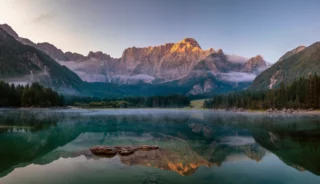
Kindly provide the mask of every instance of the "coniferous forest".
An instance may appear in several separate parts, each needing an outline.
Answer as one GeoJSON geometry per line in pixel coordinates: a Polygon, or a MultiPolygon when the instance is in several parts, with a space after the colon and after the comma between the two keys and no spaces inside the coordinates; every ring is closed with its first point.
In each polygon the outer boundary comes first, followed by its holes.
{"type": "Polygon", "coordinates": [[[54,91],[50,88],[46,88],[42,86],[38,83],[32,83],[30,86],[29,84],[25,86],[21,85],[15,85],[0,81],[0,107],[55,107],[68,105],[73,106],[85,107],[92,108],[127,108],[132,107],[136,108],[157,107],[161,108],[178,107],[182,107],[190,105],[190,101],[187,97],[179,95],[160,96],[148,97],[126,97],[119,99],[114,99],[104,98],[104,99],[92,97],[83,97],[67,96],[66,98],[54,91]]]}
{"type": "Polygon", "coordinates": [[[103,99],[87,97],[76,97],[66,98],[66,104],[69,105],[84,107],[93,108],[175,108],[188,106],[190,105],[190,101],[187,97],[180,95],[169,95],[167,96],[162,96],[140,97],[126,97],[118,99],[114,99],[106,98],[103,99]]]}
{"type": "Polygon", "coordinates": [[[64,102],[64,100],[63,96],[59,96],[59,94],[51,89],[49,88],[45,88],[38,83],[32,83],[30,86],[29,84],[25,86],[21,85],[17,85],[6,83],[2,81],[0,81],[0,107],[46,107],[59,106],[63,106],[64,102]]]}
{"type": "Polygon", "coordinates": [[[320,109],[320,76],[316,75],[311,75],[307,78],[301,78],[288,85],[281,83],[279,88],[261,91],[248,90],[229,94],[225,95],[219,95],[215,96],[211,99],[204,101],[203,106],[205,108],[222,108],[226,109],[231,108],[259,109],[260,110],[273,108],[272,109],[292,108],[293,109],[310,109],[308,108],[316,109],[320,109]]]}

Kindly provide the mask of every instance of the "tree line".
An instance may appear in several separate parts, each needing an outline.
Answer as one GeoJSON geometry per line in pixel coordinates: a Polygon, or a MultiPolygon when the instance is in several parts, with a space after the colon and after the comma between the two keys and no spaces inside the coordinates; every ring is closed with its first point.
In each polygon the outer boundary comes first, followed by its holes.
{"type": "Polygon", "coordinates": [[[89,97],[72,97],[66,98],[66,102],[68,105],[81,106],[79,107],[106,108],[175,108],[188,106],[190,105],[190,101],[187,97],[180,95],[171,95],[167,96],[163,96],[141,97],[131,97],[117,98],[113,99],[107,98],[102,99],[89,97]]]}
{"type": "Polygon", "coordinates": [[[211,99],[204,101],[203,106],[205,108],[226,108],[224,109],[233,108],[258,109],[280,109],[284,108],[301,109],[310,109],[308,108],[319,109],[320,107],[320,77],[315,74],[310,76],[307,78],[301,78],[295,81],[288,85],[281,83],[279,88],[261,91],[247,90],[239,92],[229,94],[225,95],[219,95],[215,96],[211,99]]]}
{"type": "Polygon", "coordinates": [[[28,84],[24,86],[22,85],[17,85],[11,84],[1,81],[0,82],[0,107],[44,107],[63,106],[64,102],[64,98],[50,88],[45,88],[38,83],[33,83],[30,85],[28,84]]]}
{"type": "Polygon", "coordinates": [[[60,95],[56,92],[50,88],[46,88],[42,86],[38,83],[34,83],[25,85],[15,85],[0,81],[0,107],[48,107],[67,106],[65,105],[74,106],[98,108],[145,108],[149,107],[152,108],[171,108],[184,107],[190,105],[190,101],[187,97],[180,95],[159,96],[147,97],[127,97],[115,99],[106,98],[88,97],[65,96],[60,95]]]}

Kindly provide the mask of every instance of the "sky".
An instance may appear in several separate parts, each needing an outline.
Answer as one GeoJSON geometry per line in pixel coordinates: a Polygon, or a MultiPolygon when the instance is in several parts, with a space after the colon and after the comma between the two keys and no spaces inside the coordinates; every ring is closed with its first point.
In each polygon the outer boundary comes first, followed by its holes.
{"type": "Polygon", "coordinates": [[[203,49],[213,48],[217,49],[221,48],[225,53],[238,55],[246,57],[252,57],[260,54],[269,62],[274,63],[286,52],[295,48],[300,45],[309,45],[320,40],[320,0],[314,0],[195,0],[0,0],[0,23],[7,23],[22,37],[28,38],[34,42],[48,42],[63,50],[81,53],[86,55],[90,51],[102,51],[114,57],[121,57],[123,50],[131,46],[143,47],[160,45],[171,42],[177,42],[187,37],[195,38],[203,49]]]}

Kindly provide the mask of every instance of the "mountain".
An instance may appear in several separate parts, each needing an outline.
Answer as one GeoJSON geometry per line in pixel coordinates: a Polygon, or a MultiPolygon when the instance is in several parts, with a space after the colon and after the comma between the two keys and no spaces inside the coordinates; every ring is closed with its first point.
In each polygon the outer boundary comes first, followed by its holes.
{"type": "Polygon", "coordinates": [[[66,61],[59,61],[59,63],[66,66],[78,74],[84,81],[93,82],[107,82],[123,84],[148,83],[163,83],[182,79],[190,74],[198,64],[204,60],[208,65],[214,59],[214,64],[217,68],[216,73],[235,71],[241,72],[243,67],[249,67],[253,65],[251,70],[246,69],[245,72],[249,73],[258,72],[255,70],[262,68],[267,65],[262,58],[260,60],[243,62],[241,61],[238,62],[229,60],[229,56],[224,54],[222,50],[215,51],[214,49],[203,50],[195,39],[191,38],[186,38],[176,43],[169,43],[159,46],[139,48],[135,47],[125,49],[121,58],[113,58],[105,54],[106,57],[100,58],[88,55],[87,57],[81,56],[73,60],[68,55],[66,61]],[[221,57],[210,56],[213,54],[219,55],[221,57]]]}
{"type": "MultiPolygon", "coordinates": [[[[166,81],[174,80],[179,79],[183,77],[196,65],[198,61],[204,59],[206,56],[215,51],[212,49],[206,50],[202,50],[196,40],[190,38],[186,38],[181,41],[175,44],[166,44],[163,50],[160,45],[160,51],[156,46],[155,48],[149,47],[150,48],[140,50],[142,56],[140,59],[136,59],[132,62],[129,58],[131,57],[125,50],[123,57],[123,62],[132,67],[132,63],[138,63],[138,65],[134,66],[133,74],[147,74],[156,78],[166,81]]],[[[138,56],[141,54],[137,54],[138,56]]],[[[132,54],[136,55],[135,53],[132,54]]]]}
{"type": "Polygon", "coordinates": [[[62,60],[58,60],[60,64],[62,64],[74,71],[84,80],[90,82],[109,82],[123,84],[133,84],[142,82],[146,83],[150,83],[154,80],[165,82],[176,80],[185,76],[196,64],[200,60],[205,58],[209,54],[214,52],[214,49],[202,50],[198,43],[193,39],[187,38],[177,43],[168,43],[160,46],[139,48],[135,47],[125,49],[121,58],[113,58],[108,55],[98,51],[99,55],[89,53],[88,56],[83,56],[78,54],[78,57],[72,57],[76,54],[69,53],[65,53],[66,59],[62,60]]]}
{"type": "Polygon", "coordinates": [[[235,56],[233,60],[220,49],[216,51],[213,49],[203,50],[195,39],[190,38],[186,38],[176,43],[169,43],[159,46],[139,48],[134,47],[124,50],[121,58],[113,58],[100,52],[101,57],[95,56],[89,53],[86,57],[82,57],[78,60],[72,61],[60,61],[59,63],[66,66],[78,74],[84,81],[93,82],[106,82],[118,84],[140,85],[147,84],[151,89],[160,87],[167,90],[169,94],[178,92],[189,95],[209,95],[236,90],[240,90],[249,86],[255,75],[267,67],[266,63],[261,56],[252,58],[245,62],[242,61],[243,57],[238,57],[239,62],[235,56]],[[234,77],[229,77],[234,74],[231,72],[238,72],[242,75],[234,81],[234,77]],[[250,75],[249,79],[244,75],[250,75]],[[180,89],[173,89],[179,87],[180,89]]]}
{"type": "Polygon", "coordinates": [[[282,82],[289,84],[295,80],[299,79],[301,77],[306,77],[312,74],[318,73],[320,70],[320,42],[317,42],[306,48],[302,47],[299,47],[293,50],[288,52],[283,56],[279,60],[279,61],[263,72],[254,80],[250,88],[253,89],[269,89],[277,87],[282,82]]]}
{"type": "Polygon", "coordinates": [[[91,52],[86,56],[76,53],[68,52],[64,53],[59,49],[48,43],[38,43],[37,48],[45,52],[61,64],[66,66],[79,75],[82,80],[89,82],[108,82],[120,84],[153,83],[164,83],[177,80],[182,80],[195,70],[199,70],[199,65],[215,65],[214,73],[221,73],[233,71],[251,73],[258,73],[267,67],[266,63],[260,55],[243,62],[243,57],[225,55],[221,49],[216,51],[212,48],[207,50],[203,50],[197,41],[192,38],[186,38],[176,43],[167,43],[163,45],[151,47],[152,46],[140,48],[134,47],[125,49],[120,58],[114,58],[100,51],[96,52],[91,52]]]}
{"type": "Polygon", "coordinates": [[[39,82],[45,85],[59,90],[65,92],[75,92],[78,87],[82,84],[82,80],[74,73],[64,66],[59,65],[57,62],[41,51],[31,46],[23,44],[7,33],[7,32],[0,28],[0,78],[6,80],[10,82],[25,83],[34,82],[39,82]]]}
{"type": "MultiPolygon", "coordinates": [[[[86,56],[78,53],[66,52],[47,42],[36,44],[27,39],[20,37],[8,24],[0,25],[0,27],[4,30],[24,47],[28,46],[38,52],[45,55],[51,62],[55,60],[55,65],[61,67],[60,65],[64,66],[69,69],[67,73],[73,72],[77,74],[78,92],[81,88],[82,93],[89,95],[97,95],[101,96],[110,95],[114,97],[125,95],[155,95],[172,94],[177,93],[187,95],[210,95],[228,92],[236,90],[240,90],[248,87],[257,74],[267,67],[266,63],[260,55],[250,59],[239,56],[225,54],[222,49],[216,50],[212,48],[206,50],[202,49],[198,42],[192,38],[186,38],[176,43],[168,43],[158,46],[152,46],[140,48],[134,47],[125,49],[120,58],[114,58],[100,51],[95,52],[90,51],[86,56]],[[81,80],[86,82],[80,87],[81,80]]],[[[20,74],[28,74],[27,69],[20,74]]],[[[66,82],[64,85],[74,86],[66,82]]],[[[15,77],[10,74],[6,77],[15,77]]]]}
{"type": "MultiPolygon", "coordinates": [[[[51,44],[49,43],[40,43],[36,44],[27,39],[19,37],[17,33],[7,24],[0,25],[0,79],[11,83],[20,84],[25,84],[33,82],[38,82],[47,87],[50,87],[61,93],[75,95],[110,97],[121,97],[125,93],[120,86],[116,86],[111,84],[89,83],[83,82],[79,76],[65,66],[60,65],[57,61],[51,58],[65,58],[64,55],[67,57],[82,58],[79,54],[73,53],[64,53],[51,44]]],[[[129,85],[123,88],[135,94],[129,85]]]]}

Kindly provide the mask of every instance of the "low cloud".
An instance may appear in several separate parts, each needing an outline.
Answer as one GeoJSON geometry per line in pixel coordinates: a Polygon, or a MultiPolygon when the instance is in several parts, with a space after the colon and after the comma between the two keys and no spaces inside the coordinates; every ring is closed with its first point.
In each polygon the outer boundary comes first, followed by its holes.
{"type": "Polygon", "coordinates": [[[222,80],[232,82],[249,82],[253,81],[256,77],[257,75],[249,73],[239,72],[231,72],[227,73],[220,73],[219,76],[220,76],[222,80]]]}
{"type": "Polygon", "coordinates": [[[91,74],[86,72],[80,71],[75,71],[75,72],[83,81],[90,82],[106,82],[107,80],[106,76],[103,74],[91,74]]]}
{"type": "Polygon", "coordinates": [[[147,81],[151,81],[155,79],[155,77],[145,74],[137,74],[139,75],[127,76],[122,76],[124,75],[119,76],[115,76],[115,78],[118,78],[126,80],[140,80],[147,81]]]}
{"type": "Polygon", "coordinates": [[[103,69],[105,64],[104,65],[104,61],[93,60],[90,60],[81,62],[73,61],[58,61],[59,64],[65,66],[71,70],[76,71],[81,71],[89,73],[101,74],[105,72],[104,71],[103,69]]]}
{"type": "Polygon", "coordinates": [[[234,55],[227,55],[228,62],[229,61],[235,63],[244,63],[248,61],[250,59],[242,56],[234,55]]]}

